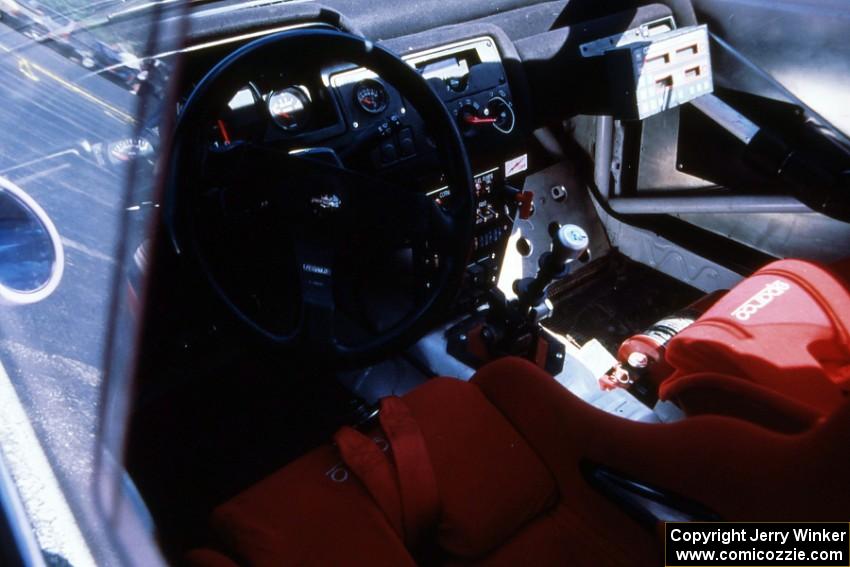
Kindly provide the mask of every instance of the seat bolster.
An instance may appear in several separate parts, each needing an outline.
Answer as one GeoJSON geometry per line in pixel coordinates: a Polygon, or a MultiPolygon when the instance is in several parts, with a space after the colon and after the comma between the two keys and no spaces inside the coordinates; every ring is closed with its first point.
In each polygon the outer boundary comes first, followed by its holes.
{"type": "Polygon", "coordinates": [[[615,541],[628,551],[640,543],[619,508],[585,483],[580,467],[581,462],[602,465],[624,476],[701,504],[725,519],[739,521],[791,521],[815,518],[840,521],[850,507],[850,496],[845,479],[850,478],[850,453],[846,448],[850,438],[850,399],[831,416],[801,434],[784,434],[738,419],[721,416],[696,416],[671,424],[649,424],[617,419],[583,402],[534,365],[518,359],[503,359],[482,368],[472,380],[525,438],[557,478],[563,501],[593,529],[619,533],[615,541]]]}
{"type": "Polygon", "coordinates": [[[524,525],[551,508],[558,496],[554,478],[537,455],[497,410],[474,385],[455,379],[436,377],[403,398],[421,430],[436,477],[441,507],[437,536],[440,547],[453,555],[472,558],[482,556],[499,546],[524,525]]]}
{"type": "Polygon", "coordinates": [[[735,377],[717,373],[699,373],[672,377],[662,384],[659,391],[659,398],[666,400],[674,400],[689,415],[721,414],[747,420],[779,432],[794,433],[808,430],[824,417],[818,410],[784,394],[756,383],[735,377]]]}
{"type": "Polygon", "coordinates": [[[660,559],[656,538],[642,528],[613,503],[591,488],[584,479],[580,466],[595,446],[603,449],[618,442],[605,436],[606,424],[616,420],[639,428],[641,424],[613,418],[576,397],[539,367],[523,359],[506,357],[484,366],[477,372],[472,381],[525,439],[555,476],[561,496],[560,502],[568,507],[589,533],[616,533],[617,537],[609,540],[612,556],[636,557],[637,564],[644,562],[657,563],[660,559]]]}
{"type": "MultiPolygon", "coordinates": [[[[715,391],[709,392],[709,380],[689,380],[688,376],[708,372],[726,375],[755,386],[742,385],[738,390],[752,396],[762,392],[764,400],[751,399],[752,420],[762,424],[796,419],[793,410],[787,418],[780,412],[795,403],[824,417],[836,410],[850,394],[850,282],[845,280],[846,265],[828,267],[805,261],[787,259],[771,263],[744,280],[713,305],[694,323],[671,339],[666,348],[666,361],[676,370],[669,382],[680,382],[674,387],[679,398],[690,397],[685,409],[695,408],[698,413],[701,399],[712,403],[714,412],[747,418],[730,382],[715,380],[715,391]],[[692,385],[699,391],[687,392],[692,385]],[[790,400],[782,404],[780,398],[790,400]],[[776,411],[773,417],[767,414],[776,411]]],[[[666,382],[661,388],[662,398],[669,393],[666,382]]]]}

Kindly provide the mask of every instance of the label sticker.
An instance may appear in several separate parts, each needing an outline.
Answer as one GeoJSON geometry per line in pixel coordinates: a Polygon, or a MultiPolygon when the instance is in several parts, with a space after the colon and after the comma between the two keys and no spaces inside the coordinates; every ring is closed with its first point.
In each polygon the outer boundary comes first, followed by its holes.
{"type": "Polygon", "coordinates": [[[528,157],[527,153],[505,162],[505,177],[509,177],[516,174],[526,171],[528,168],[528,157]]]}

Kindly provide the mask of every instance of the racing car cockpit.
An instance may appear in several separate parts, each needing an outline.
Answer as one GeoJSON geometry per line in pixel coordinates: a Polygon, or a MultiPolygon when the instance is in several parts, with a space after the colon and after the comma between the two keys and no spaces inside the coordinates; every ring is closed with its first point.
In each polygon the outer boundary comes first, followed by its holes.
{"type": "Polygon", "coordinates": [[[161,167],[160,219],[155,236],[139,243],[136,255],[144,281],[138,316],[144,328],[130,406],[125,465],[168,561],[190,565],[651,565],[663,557],[659,528],[665,521],[847,520],[850,433],[850,131],[829,96],[797,95],[742,53],[747,34],[762,33],[750,13],[731,23],[711,2],[595,3],[571,2],[427,3],[380,9],[357,2],[265,3],[222,19],[216,9],[199,8],[172,79],[174,111],[161,167]]]}

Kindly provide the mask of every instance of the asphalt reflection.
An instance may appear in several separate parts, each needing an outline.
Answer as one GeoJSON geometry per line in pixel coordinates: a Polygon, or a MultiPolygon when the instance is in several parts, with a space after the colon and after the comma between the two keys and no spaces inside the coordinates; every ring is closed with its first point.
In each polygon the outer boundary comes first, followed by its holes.
{"type": "Polygon", "coordinates": [[[0,25],[0,173],[26,190],[52,218],[62,238],[66,256],[65,277],[56,292],[44,302],[31,306],[5,307],[0,322],[0,357],[56,473],[89,538],[101,538],[89,499],[78,497],[91,494],[92,469],[107,322],[117,243],[121,225],[126,169],[103,156],[112,142],[132,136],[136,97],[117,85],[63,58],[57,53],[0,25]]]}

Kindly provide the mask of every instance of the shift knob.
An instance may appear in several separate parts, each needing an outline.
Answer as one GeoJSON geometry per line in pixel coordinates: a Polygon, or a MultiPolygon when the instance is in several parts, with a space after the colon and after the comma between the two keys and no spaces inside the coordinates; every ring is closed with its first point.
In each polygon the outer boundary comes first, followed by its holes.
{"type": "Polygon", "coordinates": [[[589,239],[587,234],[580,226],[569,224],[561,227],[554,236],[552,247],[553,260],[559,263],[566,263],[577,259],[585,253],[589,245],[589,239]]]}
{"type": "Polygon", "coordinates": [[[555,279],[566,277],[569,273],[573,262],[585,253],[589,245],[589,238],[587,234],[581,227],[574,225],[563,225],[553,236],[551,250],[541,255],[539,262],[539,270],[536,276],[532,278],[526,278],[514,282],[514,289],[518,297],[518,304],[523,311],[533,308],[544,301],[547,286],[555,279]]]}

